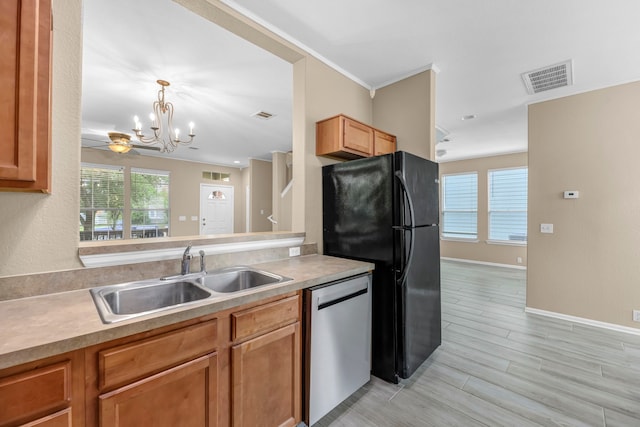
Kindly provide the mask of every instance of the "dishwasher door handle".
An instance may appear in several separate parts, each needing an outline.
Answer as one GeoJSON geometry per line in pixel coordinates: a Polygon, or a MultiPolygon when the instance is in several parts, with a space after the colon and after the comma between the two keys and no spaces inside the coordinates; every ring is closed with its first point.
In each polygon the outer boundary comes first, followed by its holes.
{"type": "Polygon", "coordinates": [[[352,299],[365,294],[368,292],[368,288],[366,286],[365,288],[344,296],[337,298],[333,300],[322,303],[318,305],[318,311],[340,303],[350,299],[352,299]]]}

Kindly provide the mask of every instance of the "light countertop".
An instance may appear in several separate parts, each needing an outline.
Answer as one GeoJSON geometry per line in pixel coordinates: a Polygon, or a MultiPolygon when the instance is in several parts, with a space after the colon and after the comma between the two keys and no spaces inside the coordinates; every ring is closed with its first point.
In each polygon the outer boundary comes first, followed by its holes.
{"type": "Polygon", "coordinates": [[[319,255],[309,255],[258,264],[251,266],[295,279],[288,282],[265,286],[196,302],[186,307],[180,307],[126,321],[105,325],[101,320],[88,289],[78,290],[11,300],[0,302],[0,369],[32,361],[172,324],[253,302],[266,298],[371,271],[375,266],[370,263],[319,255]]]}

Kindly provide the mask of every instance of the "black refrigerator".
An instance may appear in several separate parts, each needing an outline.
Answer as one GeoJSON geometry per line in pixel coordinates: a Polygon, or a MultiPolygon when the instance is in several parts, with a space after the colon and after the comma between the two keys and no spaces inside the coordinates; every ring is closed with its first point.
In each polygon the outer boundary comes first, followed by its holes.
{"type": "Polygon", "coordinates": [[[323,230],[324,254],[372,262],[375,266],[372,287],[372,374],[389,382],[397,383],[400,378],[409,378],[413,373],[441,343],[440,266],[439,229],[438,164],[405,152],[395,153],[341,163],[323,167],[323,230]]]}

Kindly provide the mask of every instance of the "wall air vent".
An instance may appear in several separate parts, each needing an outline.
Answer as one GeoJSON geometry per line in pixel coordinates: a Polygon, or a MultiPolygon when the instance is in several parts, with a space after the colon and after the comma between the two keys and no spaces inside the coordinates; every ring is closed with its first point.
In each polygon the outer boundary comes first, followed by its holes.
{"type": "Polygon", "coordinates": [[[275,116],[274,115],[274,114],[263,111],[259,111],[253,114],[252,113],[252,117],[259,118],[259,119],[268,120],[275,116]]]}
{"type": "Polygon", "coordinates": [[[569,60],[564,62],[525,73],[522,74],[523,81],[529,94],[534,94],[562,87],[568,86],[573,84],[572,60],[569,60]]]}

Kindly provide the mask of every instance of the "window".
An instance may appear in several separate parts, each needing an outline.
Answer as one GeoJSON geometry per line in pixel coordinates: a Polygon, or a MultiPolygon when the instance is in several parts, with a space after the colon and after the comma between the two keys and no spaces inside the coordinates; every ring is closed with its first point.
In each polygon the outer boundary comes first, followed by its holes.
{"type": "Polygon", "coordinates": [[[169,173],[162,171],[156,171],[137,169],[131,169],[131,189],[130,196],[131,218],[131,238],[141,238],[169,236],[169,173]]]}
{"type": "Polygon", "coordinates": [[[81,170],[80,201],[80,240],[100,240],[122,238],[122,224],[124,204],[124,176],[122,168],[99,165],[82,165],[81,170]]]}
{"type": "Polygon", "coordinates": [[[515,169],[489,170],[488,180],[489,190],[489,240],[517,242],[526,242],[527,238],[527,192],[528,168],[519,168],[515,169]]]}
{"type": "Polygon", "coordinates": [[[442,176],[442,193],[443,197],[442,210],[443,219],[442,230],[442,236],[448,238],[477,239],[477,172],[463,174],[447,175],[442,176]]]}

